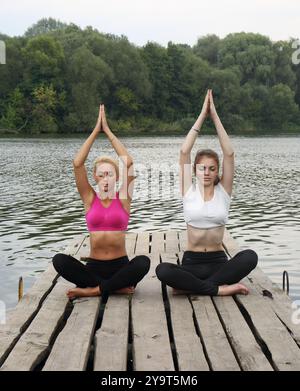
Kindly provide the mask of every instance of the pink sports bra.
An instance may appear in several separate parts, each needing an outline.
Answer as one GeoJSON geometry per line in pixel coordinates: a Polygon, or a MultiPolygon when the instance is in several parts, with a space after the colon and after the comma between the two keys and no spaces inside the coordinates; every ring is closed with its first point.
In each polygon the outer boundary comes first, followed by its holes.
{"type": "Polygon", "coordinates": [[[111,203],[108,207],[104,207],[101,201],[95,192],[91,207],[86,214],[85,213],[87,226],[89,231],[122,231],[127,229],[129,218],[129,214],[124,208],[119,198],[119,192],[116,193],[116,198],[112,199],[111,203]]]}

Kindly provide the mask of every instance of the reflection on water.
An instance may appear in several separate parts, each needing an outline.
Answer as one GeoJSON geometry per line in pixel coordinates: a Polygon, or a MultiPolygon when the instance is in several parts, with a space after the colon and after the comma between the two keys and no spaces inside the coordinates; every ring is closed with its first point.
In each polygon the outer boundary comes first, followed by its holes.
{"type": "MultiPolygon", "coordinates": [[[[0,247],[0,299],[6,302],[7,307],[15,306],[17,299],[17,286],[19,276],[23,276],[26,291],[32,284],[37,276],[44,270],[54,254],[63,249],[67,241],[75,235],[86,231],[83,207],[75,186],[72,168],[72,160],[84,139],[1,139],[1,174],[0,231],[1,238],[0,247]]],[[[299,138],[295,137],[244,137],[232,137],[236,153],[236,173],[228,228],[243,248],[253,248],[258,254],[261,268],[276,282],[281,286],[283,270],[288,270],[290,278],[290,295],[294,298],[300,298],[300,213],[300,181],[298,157],[300,150],[299,138]]],[[[123,140],[135,161],[137,178],[136,180],[129,227],[130,231],[181,229],[185,228],[178,182],[178,167],[177,163],[182,137],[123,138],[123,140]]],[[[101,137],[94,146],[88,159],[87,166],[91,182],[92,163],[95,157],[102,154],[115,154],[105,138],[101,137]]],[[[197,144],[193,151],[193,156],[198,148],[209,147],[221,151],[216,137],[202,136],[197,140],[197,144]]]]}

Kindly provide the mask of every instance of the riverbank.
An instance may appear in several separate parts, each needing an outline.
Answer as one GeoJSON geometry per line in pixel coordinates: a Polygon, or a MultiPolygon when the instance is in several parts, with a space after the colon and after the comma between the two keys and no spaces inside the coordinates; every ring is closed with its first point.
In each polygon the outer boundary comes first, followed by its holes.
{"type": "MultiPolygon", "coordinates": [[[[61,133],[50,133],[28,134],[20,133],[16,131],[3,132],[2,133],[0,129],[0,138],[20,138],[18,139],[27,138],[25,139],[44,138],[80,138],[85,137],[92,132],[92,128],[89,133],[88,131],[85,132],[61,133]]],[[[166,131],[150,130],[146,131],[136,130],[131,130],[121,131],[123,130],[114,131],[114,134],[121,137],[153,137],[151,136],[160,137],[185,136],[190,128],[186,128],[188,129],[175,131],[175,130],[166,131]]],[[[256,131],[251,130],[240,132],[235,132],[233,131],[229,132],[231,136],[248,137],[287,137],[289,136],[294,137],[300,134],[300,128],[292,131],[280,131],[276,132],[272,131],[264,131],[262,132],[258,130],[256,131]]],[[[213,129],[205,129],[204,127],[201,131],[201,134],[206,135],[216,135],[216,131],[213,129]]]]}

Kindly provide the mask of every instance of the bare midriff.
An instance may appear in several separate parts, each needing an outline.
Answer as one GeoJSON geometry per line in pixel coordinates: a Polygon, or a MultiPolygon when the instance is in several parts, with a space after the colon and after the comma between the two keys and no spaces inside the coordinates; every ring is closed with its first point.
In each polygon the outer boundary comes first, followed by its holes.
{"type": "Polygon", "coordinates": [[[225,226],[216,227],[214,228],[204,229],[193,227],[187,224],[187,237],[188,241],[187,248],[188,251],[207,252],[212,251],[223,251],[224,249],[222,245],[223,238],[225,229],[225,226]]]}
{"type": "Polygon", "coordinates": [[[97,231],[93,232],[90,232],[90,253],[89,257],[94,259],[105,260],[109,260],[127,255],[125,242],[125,235],[127,234],[123,231],[97,231]]]}

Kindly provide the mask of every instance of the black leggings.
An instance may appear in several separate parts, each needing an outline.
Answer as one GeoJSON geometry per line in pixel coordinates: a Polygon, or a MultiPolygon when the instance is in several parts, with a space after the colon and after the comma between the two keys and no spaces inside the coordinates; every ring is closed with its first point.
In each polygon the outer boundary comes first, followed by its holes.
{"type": "Polygon", "coordinates": [[[144,255],[135,256],[130,262],[127,256],[124,256],[110,260],[98,260],[91,258],[87,258],[87,263],[85,265],[70,255],[59,253],[54,256],[52,261],[55,269],[62,277],[82,288],[100,286],[101,293],[109,293],[122,288],[132,286],[136,286],[148,272],[150,267],[150,259],[144,255]]]}
{"type": "Polygon", "coordinates": [[[167,262],[163,262],[156,267],[156,274],[160,281],[176,289],[190,291],[202,295],[217,295],[218,291],[218,286],[229,284],[237,283],[251,272],[256,266],[258,259],[256,252],[250,249],[239,251],[230,261],[224,251],[203,252],[185,251],[182,260],[182,265],[179,265],[167,262]]]}

